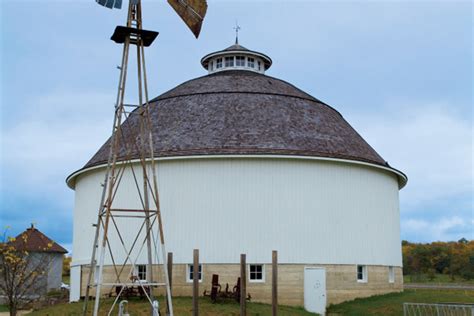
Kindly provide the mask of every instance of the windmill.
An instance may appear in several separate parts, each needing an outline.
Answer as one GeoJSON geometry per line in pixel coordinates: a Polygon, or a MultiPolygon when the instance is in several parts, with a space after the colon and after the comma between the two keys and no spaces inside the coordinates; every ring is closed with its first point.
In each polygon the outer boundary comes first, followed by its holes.
{"type": "MultiPolygon", "coordinates": [[[[107,287],[111,292],[115,289],[115,299],[108,313],[110,315],[120,299],[131,287],[138,288],[146,297],[149,303],[152,315],[158,315],[158,303],[154,298],[153,290],[159,287],[165,287],[168,314],[173,316],[173,309],[168,272],[163,225],[161,214],[154,157],[152,128],[149,114],[147,82],[144,48],[150,46],[159,33],[142,29],[142,11],[141,0],[129,0],[126,26],[117,26],[111,38],[115,42],[123,45],[122,60],[120,68],[119,85],[116,100],[112,135],[110,141],[109,158],[102,187],[102,192],[95,229],[95,234],[83,308],[83,316],[89,313],[88,305],[91,290],[95,288],[94,316],[98,315],[102,290],[107,287]],[[124,172],[131,172],[134,177],[140,208],[116,208],[114,202],[120,193],[119,187],[124,172]],[[131,44],[136,46],[138,85],[138,105],[125,104],[125,92],[130,48],[131,44]],[[145,248],[147,260],[146,280],[142,280],[134,275],[138,258],[145,248]],[[129,221],[136,220],[141,222],[140,228],[135,236],[121,234],[121,220],[129,221]],[[122,123],[131,115],[139,116],[139,132],[133,131],[122,123]],[[112,281],[104,282],[104,264],[106,256],[112,263],[112,281]],[[163,280],[158,282],[153,269],[161,257],[163,280]],[[123,262],[118,262],[113,255],[119,249],[126,254],[123,262]],[[121,243],[118,245],[111,245],[110,233],[115,233],[121,243]],[[121,146],[127,148],[125,153],[118,151],[121,146]]],[[[207,10],[206,0],[168,0],[168,2],[197,38],[200,32],[203,20],[207,10]]],[[[122,0],[95,0],[101,5],[110,9],[122,7],[122,0]]]]}

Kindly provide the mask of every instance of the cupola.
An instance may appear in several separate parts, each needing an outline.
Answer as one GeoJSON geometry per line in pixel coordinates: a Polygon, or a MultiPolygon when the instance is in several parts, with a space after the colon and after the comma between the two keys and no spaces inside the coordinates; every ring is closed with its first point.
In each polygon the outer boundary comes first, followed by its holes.
{"type": "Polygon", "coordinates": [[[271,66],[272,62],[271,58],[266,55],[265,54],[250,50],[240,45],[236,39],[235,44],[223,50],[211,53],[205,56],[201,60],[201,64],[210,74],[222,71],[233,70],[243,70],[252,71],[263,74],[271,66]]]}

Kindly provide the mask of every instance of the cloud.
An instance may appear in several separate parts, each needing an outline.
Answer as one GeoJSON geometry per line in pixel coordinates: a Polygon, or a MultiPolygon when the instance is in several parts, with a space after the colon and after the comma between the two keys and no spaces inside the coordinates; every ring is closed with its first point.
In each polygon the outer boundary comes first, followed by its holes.
{"type": "Polygon", "coordinates": [[[5,127],[2,134],[1,144],[3,153],[1,163],[4,173],[2,182],[8,183],[10,188],[26,190],[35,194],[40,194],[48,193],[59,198],[58,189],[65,188],[64,178],[73,171],[81,168],[106,139],[111,129],[114,96],[102,93],[92,92],[61,92],[40,96],[34,100],[27,101],[22,112],[21,119],[10,125],[5,127]]]}
{"type": "Polygon", "coordinates": [[[72,225],[73,192],[65,185],[65,178],[71,173],[84,165],[108,137],[111,130],[114,96],[105,93],[63,91],[43,95],[27,100],[20,106],[17,114],[19,118],[5,123],[2,129],[1,140],[0,182],[2,187],[0,191],[0,212],[1,222],[12,226],[11,234],[18,234],[32,222],[36,222],[39,229],[59,243],[71,243],[72,225]]]}
{"type": "Polygon", "coordinates": [[[472,165],[473,147],[472,123],[465,117],[455,111],[456,105],[445,103],[431,103],[397,102],[397,104],[388,106],[369,113],[358,113],[351,116],[351,122],[362,135],[393,167],[398,168],[407,174],[409,179],[408,185],[401,192],[402,203],[408,206],[404,211],[408,211],[424,204],[473,193],[473,170],[472,165]]]}
{"type": "Polygon", "coordinates": [[[457,240],[463,237],[474,239],[473,212],[473,168],[472,164],[473,150],[472,122],[469,117],[457,112],[454,104],[438,102],[392,102],[369,112],[362,110],[356,113],[348,113],[349,121],[378,153],[394,167],[406,173],[409,179],[407,186],[400,191],[401,207],[401,226],[402,238],[412,241],[457,240]]]}
{"type": "Polygon", "coordinates": [[[415,240],[427,242],[435,240],[442,241],[453,241],[461,239],[461,238],[474,239],[474,233],[472,220],[467,220],[454,215],[453,217],[443,217],[437,220],[432,221],[419,219],[409,219],[405,221],[402,221],[402,225],[404,232],[411,240],[415,240]]]}

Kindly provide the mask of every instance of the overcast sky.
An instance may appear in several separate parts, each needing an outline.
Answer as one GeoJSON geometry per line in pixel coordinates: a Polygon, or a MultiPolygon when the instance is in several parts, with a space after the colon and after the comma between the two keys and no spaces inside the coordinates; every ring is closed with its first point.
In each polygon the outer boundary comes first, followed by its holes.
{"type": "MultiPolygon", "coordinates": [[[[418,242],[458,240],[463,237],[474,240],[473,202],[472,23],[473,10],[471,1],[272,1],[211,1],[200,37],[197,41],[164,0],[144,1],[144,28],[161,32],[156,42],[146,50],[150,96],[154,97],[182,82],[206,74],[199,62],[204,54],[225,48],[233,43],[235,20],[241,25],[240,44],[268,55],[275,61],[267,74],[287,81],[336,108],[355,129],[392,165],[409,175],[409,183],[400,193],[402,239],[418,242]]],[[[121,47],[108,39],[116,25],[124,25],[126,11],[105,9],[91,0],[1,0],[1,85],[0,218],[1,230],[9,224],[11,234],[19,233],[33,222],[50,237],[71,250],[74,195],[64,181],[69,174],[82,167],[108,137],[111,127],[121,53],[121,47]]]]}

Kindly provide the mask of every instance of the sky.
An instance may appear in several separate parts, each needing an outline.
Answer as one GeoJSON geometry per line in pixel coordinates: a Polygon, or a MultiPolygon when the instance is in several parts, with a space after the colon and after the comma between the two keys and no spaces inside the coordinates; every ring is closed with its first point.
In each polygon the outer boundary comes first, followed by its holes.
{"type": "MultiPolygon", "coordinates": [[[[146,53],[150,97],[155,97],[185,81],[206,74],[199,61],[205,54],[228,47],[234,42],[236,20],[241,28],[238,39],[243,46],[269,55],[274,61],[267,74],[287,81],[337,109],[385,160],[408,175],[408,185],[400,191],[401,239],[417,242],[446,241],[474,238],[473,195],[473,45],[473,6],[469,1],[210,1],[200,37],[196,39],[164,0],[143,0],[144,28],[159,31],[160,35],[146,53]]],[[[33,223],[47,235],[71,250],[74,192],[65,185],[65,178],[86,163],[110,135],[122,47],[109,40],[115,26],[125,24],[126,10],[108,10],[90,0],[0,0],[0,74],[0,233],[9,225],[8,234],[15,235],[33,223]]]]}

